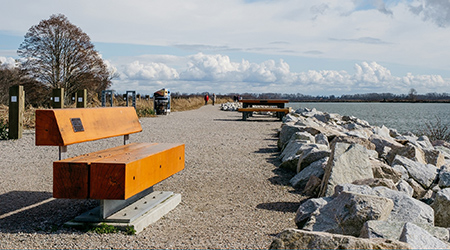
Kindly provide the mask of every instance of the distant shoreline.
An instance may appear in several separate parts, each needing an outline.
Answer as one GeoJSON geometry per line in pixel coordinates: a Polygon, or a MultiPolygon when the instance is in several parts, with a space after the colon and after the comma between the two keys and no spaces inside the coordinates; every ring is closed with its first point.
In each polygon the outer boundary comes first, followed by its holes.
{"type": "Polygon", "coordinates": [[[425,100],[408,101],[404,100],[385,100],[381,101],[359,100],[300,100],[302,101],[295,100],[291,101],[290,99],[291,104],[292,102],[299,103],[310,103],[314,102],[321,103],[450,103],[450,100],[439,101],[425,100]]]}

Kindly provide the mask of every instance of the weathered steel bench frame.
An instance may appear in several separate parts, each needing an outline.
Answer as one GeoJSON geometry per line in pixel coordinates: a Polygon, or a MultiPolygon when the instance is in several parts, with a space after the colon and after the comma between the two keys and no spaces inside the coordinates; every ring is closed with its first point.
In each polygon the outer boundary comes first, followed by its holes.
{"type": "MultiPolygon", "coordinates": [[[[143,199],[147,196],[152,196],[142,207],[148,207],[140,210],[138,214],[143,214],[149,206],[154,207],[160,202],[167,200],[171,193],[161,192],[154,194],[153,185],[184,169],[184,144],[168,143],[134,143],[128,144],[130,134],[143,131],[139,120],[133,107],[116,107],[112,108],[70,109],[36,110],[36,145],[59,146],[59,161],[53,162],[53,196],[57,198],[80,199],[95,199],[100,200],[100,207],[95,210],[95,214],[81,216],[81,220],[94,222],[111,221],[109,217],[131,204],[143,199]],[[112,137],[124,136],[124,145],[70,158],[64,159],[68,145],[112,137]]],[[[112,221],[125,221],[129,224],[130,219],[117,218],[112,221]]],[[[139,217],[133,212],[133,219],[139,217]]],[[[180,194],[177,198],[179,204],[180,194]]]]}

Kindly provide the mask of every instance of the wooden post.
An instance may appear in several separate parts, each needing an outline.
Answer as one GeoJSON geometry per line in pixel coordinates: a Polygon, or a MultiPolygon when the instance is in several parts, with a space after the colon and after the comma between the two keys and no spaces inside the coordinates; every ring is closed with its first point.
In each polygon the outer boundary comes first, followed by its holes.
{"type": "Polygon", "coordinates": [[[22,138],[23,130],[23,120],[24,108],[25,94],[22,86],[18,85],[10,87],[9,92],[9,126],[8,135],[9,139],[18,139],[22,138]]]}
{"type": "Polygon", "coordinates": [[[64,108],[64,88],[60,88],[58,89],[53,89],[52,94],[52,107],[55,108],[64,108]]]}
{"type": "Polygon", "coordinates": [[[85,89],[81,90],[78,90],[76,94],[76,107],[79,108],[86,108],[87,106],[87,90],[85,89]]]}

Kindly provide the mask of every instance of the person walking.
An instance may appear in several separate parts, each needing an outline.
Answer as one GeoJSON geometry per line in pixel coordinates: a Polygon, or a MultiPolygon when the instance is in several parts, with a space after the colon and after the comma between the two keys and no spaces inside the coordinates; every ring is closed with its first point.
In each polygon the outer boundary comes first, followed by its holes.
{"type": "Polygon", "coordinates": [[[208,94],[205,94],[204,98],[205,102],[205,105],[207,105],[209,98],[208,94]]]}
{"type": "Polygon", "coordinates": [[[213,93],[212,98],[212,105],[214,106],[216,100],[216,96],[215,93],[213,93]]]}

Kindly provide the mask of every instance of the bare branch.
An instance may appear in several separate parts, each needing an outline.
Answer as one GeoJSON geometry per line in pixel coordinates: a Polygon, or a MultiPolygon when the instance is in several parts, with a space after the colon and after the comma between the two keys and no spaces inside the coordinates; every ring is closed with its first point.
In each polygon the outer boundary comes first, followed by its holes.
{"type": "Polygon", "coordinates": [[[18,49],[19,56],[25,59],[21,66],[31,76],[43,84],[53,88],[57,88],[64,87],[66,96],[69,97],[79,89],[87,89],[91,91],[99,92],[107,88],[111,85],[111,76],[104,63],[98,54],[90,40],[89,36],[78,27],[70,23],[64,15],[60,14],[58,15],[53,15],[47,20],[43,20],[37,25],[31,27],[26,34],[23,42],[18,49]]]}

